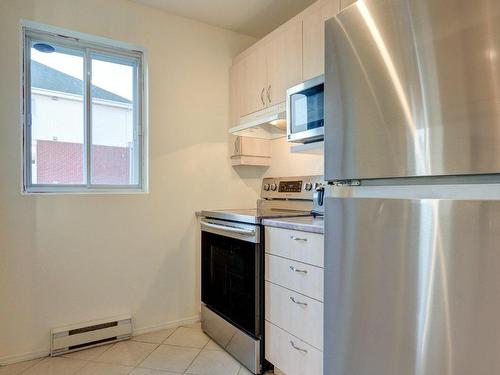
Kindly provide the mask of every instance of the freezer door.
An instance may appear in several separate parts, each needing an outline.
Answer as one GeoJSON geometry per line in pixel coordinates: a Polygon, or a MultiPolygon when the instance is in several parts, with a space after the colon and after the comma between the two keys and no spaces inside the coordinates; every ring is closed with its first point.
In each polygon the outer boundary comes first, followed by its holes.
{"type": "Polygon", "coordinates": [[[362,0],[350,6],[326,23],[325,135],[326,142],[325,175],[326,180],[500,173],[500,0],[362,0]]]}
{"type": "Polygon", "coordinates": [[[409,200],[353,198],[349,199],[327,198],[326,205],[325,268],[325,304],[324,361],[325,375],[500,375],[500,201],[409,200]]]}

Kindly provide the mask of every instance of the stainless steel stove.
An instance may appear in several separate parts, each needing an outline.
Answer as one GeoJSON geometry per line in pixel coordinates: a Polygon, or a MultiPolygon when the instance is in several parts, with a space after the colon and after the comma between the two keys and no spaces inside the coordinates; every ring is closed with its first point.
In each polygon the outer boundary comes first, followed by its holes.
{"type": "Polygon", "coordinates": [[[322,214],[323,210],[318,201],[322,201],[323,185],[322,176],[304,176],[300,177],[276,178],[267,178],[262,181],[261,198],[257,202],[256,208],[238,209],[202,210],[201,215],[202,217],[240,222],[245,223],[258,224],[265,218],[289,217],[300,216],[310,216],[312,211],[317,214],[322,214]]]}
{"type": "Polygon", "coordinates": [[[285,178],[267,178],[262,181],[261,198],[257,201],[256,208],[239,209],[205,210],[201,212],[202,260],[202,327],[205,332],[237,359],[254,374],[259,374],[267,368],[264,359],[264,239],[261,221],[265,218],[304,216],[322,213],[323,187],[322,176],[304,176],[285,178]]]}

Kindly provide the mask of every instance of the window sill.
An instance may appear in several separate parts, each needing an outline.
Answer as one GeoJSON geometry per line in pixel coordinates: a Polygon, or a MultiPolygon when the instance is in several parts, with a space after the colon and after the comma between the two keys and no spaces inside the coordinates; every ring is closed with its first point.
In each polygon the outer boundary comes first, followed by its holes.
{"type": "Polygon", "coordinates": [[[149,190],[145,189],[94,189],[80,190],[64,189],[42,188],[32,188],[22,191],[22,195],[27,195],[25,196],[34,195],[142,195],[149,194],[149,190]]]}

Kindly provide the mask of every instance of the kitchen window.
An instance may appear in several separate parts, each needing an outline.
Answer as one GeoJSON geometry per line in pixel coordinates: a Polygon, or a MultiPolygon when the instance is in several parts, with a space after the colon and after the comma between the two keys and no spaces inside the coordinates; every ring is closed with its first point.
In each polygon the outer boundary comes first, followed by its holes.
{"type": "Polygon", "coordinates": [[[23,188],[26,193],[143,192],[147,190],[147,158],[145,84],[145,51],[140,48],[109,40],[47,27],[35,27],[31,24],[23,24],[23,145],[23,188]]]}

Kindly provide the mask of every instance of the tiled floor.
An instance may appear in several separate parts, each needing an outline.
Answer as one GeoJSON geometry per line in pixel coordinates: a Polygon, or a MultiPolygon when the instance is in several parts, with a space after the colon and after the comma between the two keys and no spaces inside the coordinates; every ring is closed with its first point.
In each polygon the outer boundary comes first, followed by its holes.
{"type": "Polygon", "coordinates": [[[72,353],[59,357],[36,360],[19,363],[0,368],[0,375],[96,375],[171,375],[182,374],[205,375],[247,375],[251,373],[243,367],[232,357],[206,336],[202,331],[199,324],[175,328],[134,337],[132,340],[72,353]]]}

